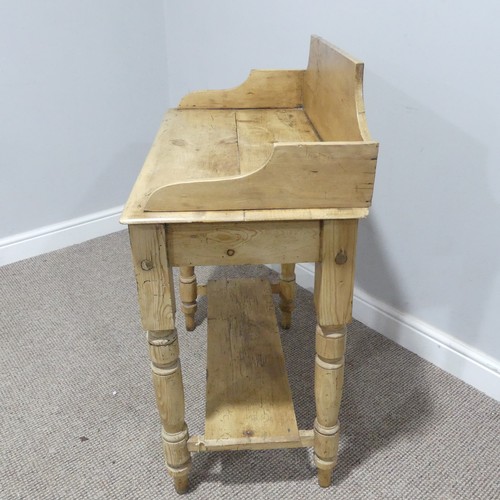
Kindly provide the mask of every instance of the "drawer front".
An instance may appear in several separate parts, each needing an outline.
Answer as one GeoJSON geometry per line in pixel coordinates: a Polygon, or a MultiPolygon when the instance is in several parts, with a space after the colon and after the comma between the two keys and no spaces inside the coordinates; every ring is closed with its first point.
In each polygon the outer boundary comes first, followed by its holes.
{"type": "Polygon", "coordinates": [[[314,262],[319,260],[320,233],[320,221],[284,221],[274,222],[263,222],[218,223],[202,224],[173,224],[167,225],[168,262],[172,266],[223,265],[263,264],[280,263],[314,262]]]}

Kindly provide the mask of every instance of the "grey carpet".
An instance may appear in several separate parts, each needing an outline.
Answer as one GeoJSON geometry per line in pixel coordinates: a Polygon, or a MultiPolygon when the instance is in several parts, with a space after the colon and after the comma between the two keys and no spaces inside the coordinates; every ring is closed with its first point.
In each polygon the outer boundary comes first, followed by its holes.
{"type": "MultiPolygon", "coordinates": [[[[152,391],[145,339],[141,331],[126,232],[121,232],[39,257],[0,268],[0,299],[1,351],[0,392],[1,402],[0,499],[79,499],[86,498],[154,499],[177,498],[163,466],[158,419],[152,391]]],[[[349,328],[346,380],[341,416],[342,432],[339,461],[331,488],[323,491],[317,486],[311,452],[305,449],[201,454],[194,455],[190,492],[184,498],[301,499],[500,499],[500,404],[400,347],[356,321],[349,328]]],[[[311,428],[314,417],[313,382],[314,319],[311,293],[299,288],[293,328],[281,334],[300,428],[311,428]]],[[[191,433],[203,433],[206,300],[202,297],[197,315],[198,329],[186,334],[181,313],[178,317],[187,406],[187,420],[191,433]]],[[[199,282],[215,276],[273,274],[265,267],[243,268],[199,268],[199,282]]]]}

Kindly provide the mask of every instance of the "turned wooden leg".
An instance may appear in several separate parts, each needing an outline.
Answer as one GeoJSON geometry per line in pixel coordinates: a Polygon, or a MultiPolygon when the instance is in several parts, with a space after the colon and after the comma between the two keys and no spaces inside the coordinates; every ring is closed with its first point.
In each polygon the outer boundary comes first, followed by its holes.
{"type": "Polygon", "coordinates": [[[342,395],[344,367],[345,327],[323,327],[318,324],[316,332],[315,388],[315,395],[317,416],[314,425],[315,462],[318,468],[318,479],[320,486],[325,487],[329,486],[331,482],[331,473],[336,464],[339,440],[339,428],[338,417],[342,395]]]}
{"type": "Polygon", "coordinates": [[[332,469],[336,466],[339,440],[339,425],[338,418],[342,393],[344,374],[344,361],[346,324],[352,320],[352,299],[354,280],[354,266],[357,229],[357,220],[333,220],[322,222],[320,260],[316,265],[315,288],[315,303],[318,322],[316,333],[315,386],[316,416],[314,427],[315,462],[318,469],[318,481],[320,486],[326,487],[331,484],[332,469]]]}
{"type": "Polygon", "coordinates": [[[187,448],[188,430],[184,420],[185,404],[177,335],[176,329],[167,331],[148,331],[148,338],[156,400],[162,423],[162,438],[167,470],[174,480],[174,485],[177,492],[182,494],[188,490],[188,476],[191,465],[191,458],[187,448]]]}
{"type": "Polygon", "coordinates": [[[195,313],[197,309],[197,284],[196,277],[193,266],[180,267],[180,296],[182,303],[181,308],[185,316],[186,329],[192,332],[195,328],[195,313]]]}
{"type": "Polygon", "coordinates": [[[289,329],[291,325],[291,320],[292,312],[295,306],[296,287],[295,274],[295,264],[281,264],[280,285],[279,291],[280,297],[281,321],[281,326],[285,329],[289,329]]]}
{"type": "Polygon", "coordinates": [[[188,431],[184,418],[184,395],[177,335],[175,327],[175,300],[173,290],[172,270],[168,263],[165,228],[163,225],[130,225],[129,230],[133,260],[137,284],[139,303],[143,328],[148,331],[148,340],[157,404],[162,424],[162,438],[167,470],[174,480],[175,489],[179,493],[184,493],[188,488],[188,477],[191,464],[191,458],[187,448],[188,431]]]}

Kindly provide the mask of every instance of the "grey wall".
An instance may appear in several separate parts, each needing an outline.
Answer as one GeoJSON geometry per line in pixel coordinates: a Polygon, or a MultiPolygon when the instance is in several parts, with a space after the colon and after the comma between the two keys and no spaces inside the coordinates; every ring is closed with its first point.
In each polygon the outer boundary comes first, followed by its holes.
{"type": "Polygon", "coordinates": [[[500,114],[500,66],[498,62],[500,4],[493,0],[476,3],[461,0],[408,3],[394,0],[314,1],[310,0],[233,2],[227,0],[167,2],[167,27],[170,97],[173,105],[189,90],[226,87],[242,82],[250,68],[304,67],[307,61],[308,41],[311,32],[321,35],[366,62],[365,93],[368,121],[372,134],[381,144],[373,209],[369,218],[361,224],[357,286],[372,296],[410,316],[417,318],[500,360],[500,278],[499,267],[500,241],[500,148],[498,118],[500,114]]]}
{"type": "Polygon", "coordinates": [[[167,103],[165,27],[163,4],[152,0],[138,2],[134,0],[87,0],[82,2],[58,0],[3,0],[0,4],[0,181],[0,238],[91,213],[123,204],[151,142],[167,103]]]}

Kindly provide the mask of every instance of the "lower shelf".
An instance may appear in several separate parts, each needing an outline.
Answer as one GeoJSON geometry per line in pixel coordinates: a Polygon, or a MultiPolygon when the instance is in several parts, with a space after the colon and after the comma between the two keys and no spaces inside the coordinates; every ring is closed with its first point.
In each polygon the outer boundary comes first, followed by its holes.
{"type": "Polygon", "coordinates": [[[213,280],[208,283],[208,343],[207,366],[207,391],[205,436],[190,440],[190,448],[194,451],[213,449],[255,449],[309,446],[312,438],[309,431],[299,432],[296,421],[275,314],[270,283],[263,278],[233,280],[213,280]]]}

